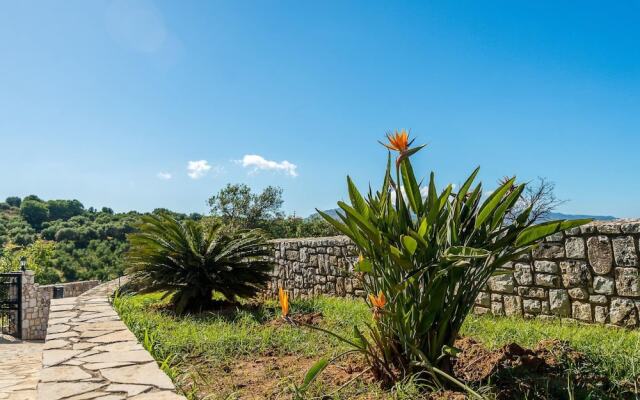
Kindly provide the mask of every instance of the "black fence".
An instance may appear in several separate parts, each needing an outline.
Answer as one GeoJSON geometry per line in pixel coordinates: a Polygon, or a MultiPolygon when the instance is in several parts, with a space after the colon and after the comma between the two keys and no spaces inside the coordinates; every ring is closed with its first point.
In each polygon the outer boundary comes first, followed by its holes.
{"type": "Polygon", "coordinates": [[[0,333],[9,335],[20,338],[22,331],[22,312],[21,308],[22,288],[22,274],[18,272],[16,273],[0,273],[0,333]]]}

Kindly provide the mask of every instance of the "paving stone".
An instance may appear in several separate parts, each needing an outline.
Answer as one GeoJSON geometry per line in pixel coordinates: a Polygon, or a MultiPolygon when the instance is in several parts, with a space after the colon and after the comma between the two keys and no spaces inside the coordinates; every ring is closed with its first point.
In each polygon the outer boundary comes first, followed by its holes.
{"type": "Polygon", "coordinates": [[[123,383],[148,385],[163,389],[173,389],[173,384],[167,375],[160,370],[155,362],[151,362],[146,364],[128,366],[124,367],[104,369],[100,371],[101,375],[109,381],[113,383],[123,383]]]}
{"type": "Polygon", "coordinates": [[[92,391],[93,391],[99,388],[104,384],[91,382],[54,382],[50,383],[40,383],[38,386],[38,400],[57,400],[62,399],[92,391]]]}
{"type": "Polygon", "coordinates": [[[75,366],[56,366],[58,367],[45,368],[41,371],[40,376],[40,381],[44,382],[48,382],[77,381],[87,379],[93,377],[79,367],[75,366]]]}

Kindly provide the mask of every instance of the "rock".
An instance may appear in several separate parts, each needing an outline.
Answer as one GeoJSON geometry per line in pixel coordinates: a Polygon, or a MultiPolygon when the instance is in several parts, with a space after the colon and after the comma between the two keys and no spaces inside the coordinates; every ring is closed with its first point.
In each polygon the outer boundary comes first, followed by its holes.
{"type": "Polygon", "coordinates": [[[541,304],[540,300],[527,299],[523,299],[522,301],[523,309],[525,313],[540,313],[542,308],[541,309],[541,304]]]}
{"type": "Polygon", "coordinates": [[[596,274],[606,274],[610,272],[613,264],[613,254],[610,242],[607,236],[596,236],[588,238],[587,242],[588,254],[588,259],[591,266],[596,274]]]}
{"type": "Polygon", "coordinates": [[[482,306],[487,307],[489,307],[491,302],[489,293],[485,292],[481,292],[477,295],[475,303],[482,306]]]}
{"type": "Polygon", "coordinates": [[[504,308],[503,303],[499,302],[492,302],[491,307],[491,311],[493,315],[498,316],[503,316],[504,314],[504,308]]]}
{"type": "Polygon", "coordinates": [[[608,302],[608,300],[606,296],[604,295],[590,295],[589,298],[589,302],[593,304],[605,304],[605,306],[608,302]]]}
{"type": "Polygon", "coordinates": [[[57,400],[86,393],[97,389],[102,385],[98,383],[88,382],[53,382],[49,383],[40,383],[38,386],[38,400],[57,400]]]}
{"type": "Polygon", "coordinates": [[[614,222],[615,223],[605,223],[597,225],[597,229],[599,233],[610,234],[616,234],[621,232],[621,230],[620,225],[614,222]]]}
{"type": "Polygon", "coordinates": [[[91,375],[84,371],[78,366],[57,366],[55,367],[42,369],[40,375],[40,382],[56,382],[75,381],[79,381],[87,379],[92,377],[91,375]]]}
{"type": "Polygon", "coordinates": [[[555,315],[562,317],[569,317],[571,309],[570,308],[570,303],[569,296],[566,290],[562,289],[549,289],[549,300],[550,312],[555,315]]]}
{"type": "Polygon", "coordinates": [[[640,297],[640,281],[639,272],[640,272],[638,268],[615,268],[615,278],[616,282],[617,294],[621,296],[640,297]]]}
{"type": "Polygon", "coordinates": [[[576,299],[585,300],[589,298],[589,294],[587,290],[583,288],[573,288],[568,290],[569,295],[572,299],[576,299]]]}
{"type": "Polygon", "coordinates": [[[163,389],[172,389],[174,388],[173,384],[167,375],[164,374],[157,366],[155,362],[151,362],[146,364],[128,366],[116,368],[110,368],[101,370],[101,375],[112,383],[137,384],[148,385],[163,389]]]}
{"type": "Polygon", "coordinates": [[[490,277],[488,281],[488,285],[491,291],[501,293],[505,293],[509,294],[514,293],[515,283],[513,276],[510,274],[503,274],[491,277],[490,277]]]}
{"type": "Polygon", "coordinates": [[[595,306],[594,309],[594,321],[598,323],[603,323],[603,324],[607,322],[608,312],[608,308],[603,306],[595,306]]]}
{"type": "Polygon", "coordinates": [[[572,316],[576,319],[582,321],[588,322],[592,322],[591,304],[587,303],[577,302],[573,302],[572,307],[572,316]]]}
{"type": "Polygon", "coordinates": [[[637,310],[633,301],[625,298],[614,298],[611,300],[610,313],[610,320],[612,324],[630,327],[635,327],[638,323],[638,317],[637,310]]]}
{"type": "Polygon", "coordinates": [[[615,286],[614,279],[608,276],[595,276],[593,282],[593,289],[595,293],[601,294],[610,295],[614,294],[615,290],[615,286]]]}
{"type": "Polygon", "coordinates": [[[566,257],[574,259],[585,259],[585,244],[583,238],[579,237],[572,237],[566,239],[565,243],[566,257]]]}
{"type": "Polygon", "coordinates": [[[503,299],[504,307],[504,311],[506,316],[522,316],[522,309],[521,300],[519,296],[509,295],[504,295],[503,299]]]}
{"type": "Polygon", "coordinates": [[[638,263],[633,237],[629,236],[623,237],[617,237],[612,240],[614,257],[617,266],[636,266],[638,263]]]}
{"type": "Polygon", "coordinates": [[[549,287],[557,287],[559,283],[559,278],[557,275],[545,274],[536,274],[535,277],[535,281],[536,285],[540,286],[549,287]]]}
{"type": "Polygon", "coordinates": [[[570,288],[571,287],[586,287],[590,285],[591,279],[591,274],[585,262],[579,261],[564,261],[559,264],[562,272],[562,279],[564,287],[570,288]]]}
{"type": "Polygon", "coordinates": [[[557,259],[565,257],[565,249],[563,245],[555,243],[550,243],[546,242],[538,245],[533,251],[533,257],[536,259],[557,259]]]}
{"type": "Polygon", "coordinates": [[[528,287],[519,287],[518,289],[518,293],[521,297],[536,298],[546,298],[545,289],[542,288],[528,287]]]}
{"type": "Polygon", "coordinates": [[[519,264],[515,264],[515,269],[513,274],[516,281],[519,285],[531,285],[533,282],[533,278],[531,270],[531,266],[528,264],[517,263],[519,264]]]}
{"type": "Polygon", "coordinates": [[[548,261],[535,261],[534,264],[534,270],[537,272],[553,274],[557,274],[559,271],[558,265],[556,262],[548,261]]]}

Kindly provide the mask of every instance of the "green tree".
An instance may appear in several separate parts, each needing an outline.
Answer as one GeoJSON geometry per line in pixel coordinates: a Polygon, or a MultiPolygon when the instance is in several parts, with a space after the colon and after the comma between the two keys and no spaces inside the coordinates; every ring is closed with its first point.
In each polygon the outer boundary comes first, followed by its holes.
{"type": "Polygon", "coordinates": [[[20,207],[22,201],[20,197],[15,196],[11,196],[6,198],[5,202],[11,206],[16,208],[20,207]]]}
{"type": "Polygon", "coordinates": [[[266,222],[274,219],[284,217],[281,209],[283,202],[282,195],[283,191],[280,187],[268,186],[260,193],[253,193],[248,185],[242,184],[228,184],[208,200],[212,215],[220,217],[224,222],[248,228],[262,227],[266,222]]]}
{"type": "Polygon", "coordinates": [[[49,220],[67,220],[75,216],[81,215],[85,212],[83,204],[77,200],[48,200],[47,204],[49,211],[49,220]]]}
{"type": "Polygon", "coordinates": [[[130,287],[139,292],[166,291],[165,297],[169,295],[178,313],[201,310],[211,306],[213,291],[220,293],[229,301],[234,301],[236,297],[247,298],[255,295],[266,285],[272,265],[268,258],[273,254],[263,237],[257,230],[243,231],[222,230],[222,224],[209,221],[207,223],[190,220],[180,221],[169,214],[151,214],[143,217],[137,231],[129,236],[130,248],[127,254],[127,260],[130,267],[127,272],[131,275],[130,287]]]}
{"type": "Polygon", "coordinates": [[[49,217],[49,211],[46,203],[36,200],[28,199],[21,202],[20,214],[33,228],[37,230],[41,227],[43,222],[47,221],[49,217]]]}

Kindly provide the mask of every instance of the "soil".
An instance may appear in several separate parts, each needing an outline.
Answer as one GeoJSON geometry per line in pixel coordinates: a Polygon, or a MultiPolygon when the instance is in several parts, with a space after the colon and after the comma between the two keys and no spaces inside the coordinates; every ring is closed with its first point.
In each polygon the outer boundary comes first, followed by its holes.
{"type": "MultiPolygon", "coordinates": [[[[583,356],[569,347],[565,342],[554,340],[541,341],[534,349],[526,349],[514,343],[506,345],[496,350],[490,350],[470,338],[463,338],[455,342],[455,347],[461,350],[453,364],[454,376],[475,388],[491,386],[491,397],[497,400],[518,399],[568,399],[566,365],[573,365],[576,371],[589,371],[588,367],[580,369],[586,362],[583,356]]],[[[292,383],[300,383],[309,368],[318,358],[289,355],[262,354],[232,361],[224,365],[214,365],[203,359],[188,359],[185,365],[196,366],[182,374],[185,383],[181,387],[188,390],[194,380],[201,399],[208,395],[213,399],[292,399],[291,389],[292,383]]],[[[365,361],[356,355],[331,365],[319,376],[325,390],[332,391],[355,378],[355,384],[361,387],[378,388],[378,390],[344,390],[350,394],[342,398],[362,400],[393,399],[393,394],[380,390],[370,372],[366,371],[365,361]]],[[[612,398],[605,395],[608,384],[607,380],[584,372],[571,375],[574,391],[574,398],[612,398]]],[[[422,397],[431,400],[462,400],[468,397],[459,391],[448,390],[422,397]]],[[[323,316],[317,312],[297,316],[297,323],[318,324],[323,316]]],[[[291,323],[281,319],[271,323],[278,324],[291,323]]]]}

